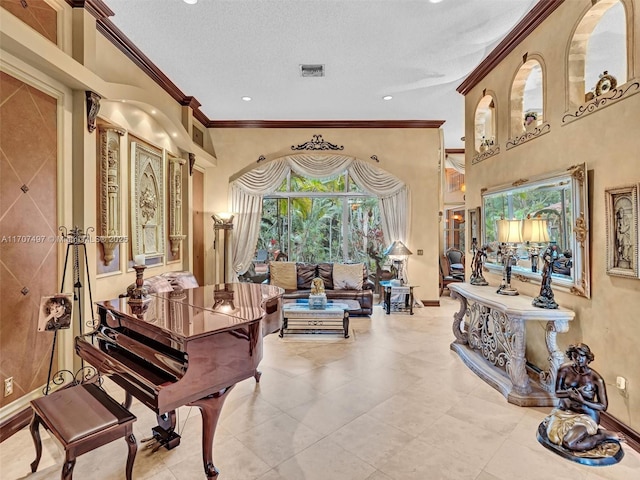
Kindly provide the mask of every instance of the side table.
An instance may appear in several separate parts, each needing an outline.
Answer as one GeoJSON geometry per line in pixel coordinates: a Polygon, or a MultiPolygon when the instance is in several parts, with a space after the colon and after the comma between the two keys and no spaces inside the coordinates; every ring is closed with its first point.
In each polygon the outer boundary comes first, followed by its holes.
{"type": "Polygon", "coordinates": [[[416,285],[410,285],[406,284],[400,286],[392,285],[390,281],[381,281],[380,284],[383,288],[384,296],[384,307],[388,315],[393,311],[407,312],[411,315],[413,315],[413,308],[414,298],[413,289],[416,285]],[[398,295],[404,300],[399,302],[392,302],[392,298],[394,295],[398,295]]]}

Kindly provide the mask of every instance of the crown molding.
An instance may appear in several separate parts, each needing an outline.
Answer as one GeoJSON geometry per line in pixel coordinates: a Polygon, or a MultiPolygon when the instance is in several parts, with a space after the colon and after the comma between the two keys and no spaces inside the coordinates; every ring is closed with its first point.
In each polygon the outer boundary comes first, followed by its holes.
{"type": "Polygon", "coordinates": [[[540,0],[496,47],[467,77],[456,90],[464,96],[474,87],[510,53],[554,11],[566,0],[540,0]]]}
{"type": "Polygon", "coordinates": [[[207,127],[214,128],[438,128],[445,122],[441,120],[227,120],[225,121],[210,121],[207,127]]]}
{"type": "Polygon", "coordinates": [[[82,8],[86,9],[89,13],[97,19],[107,18],[114,15],[114,12],[101,0],[65,0],[72,8],[82,8]]]}

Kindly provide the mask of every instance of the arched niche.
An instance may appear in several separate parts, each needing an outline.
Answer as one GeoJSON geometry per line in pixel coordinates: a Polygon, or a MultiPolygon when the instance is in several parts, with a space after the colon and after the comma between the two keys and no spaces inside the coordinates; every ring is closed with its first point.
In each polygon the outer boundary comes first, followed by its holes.
{"type": "Polygon", "coordinates": [[[544,70],[540,60],[536,58],[528,58],[520,68],[516,74],[512,85],[510,103],[510,137],[515,137],[521,135],[526,131],[530,131],[543,124],[545,120],[544,115],[544,70]]]}
{"type": "MultiPolygon", "coordinates": [[[[627,7],[624,0],[600,0],[588,10],[577,25],[569,47],[568,64],[569,108],[575,108],[592,99],[596,92],[596,85],[605,72],[615,77],[617,86],[627,82],[629,69],[627,48],[628,42],[628,20],[627,7]]],[[[604,93],[601,88],[598,93],[604,93]]]]}
{"type": "Polygon", "coordinates": [[[493,147],[497,143],[496,138],[496,103],[493,96],[489,94],[485,94],[476,107],[474,118],[474,145],[476,152],[483,152],[493,147]]]}

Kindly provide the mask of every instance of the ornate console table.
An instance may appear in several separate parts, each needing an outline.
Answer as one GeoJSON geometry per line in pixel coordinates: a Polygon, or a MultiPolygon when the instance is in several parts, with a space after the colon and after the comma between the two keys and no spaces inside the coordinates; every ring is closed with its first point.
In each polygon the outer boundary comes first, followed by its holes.
{"type": "Polygon", "coordinates": [[[507,296],[497,294],[494,287],[476,286],[465,283],[454,283],[449,285],[452,297],[460,300],[461,308],[454,316],[453,331],[455,339],[450,348],[456,352],[467,366],[485,381],[503,394],[509,402],[521,406],[551,406],[555,404],[555,384],[558,368],[565,360],[564,353],[558,349],[556,342],[557,333],[568,332],[569,324],[576,314],[572,311],[564,308],[552,310],[543,309],[532,306],[532,298],[525,295],[507,296]],[[526,321],[546,321],[546,343],[549,356],[549,367],[536,374],[537,378],[532,381],[527,373],[525,353],[526,344],[525,325],[526,321]]]}

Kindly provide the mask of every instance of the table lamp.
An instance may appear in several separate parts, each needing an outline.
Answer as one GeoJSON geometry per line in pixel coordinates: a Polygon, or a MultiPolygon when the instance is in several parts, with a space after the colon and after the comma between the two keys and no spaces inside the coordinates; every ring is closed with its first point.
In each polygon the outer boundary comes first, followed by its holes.
{"type": "Polygon", "coordinates": [[[384,251],[384,254],[390,257],[395,265],[397,262],[397,273],[398,271],[397,277],[403,285],[405,282],[404,264],[408,256],[413,253],[406,247],[402,241],[396,240],[384,251]]]}
{"type": "Polygon", "coordinates": [[[522,222],[519,220],[510,220],[502,219],[497,221],[498,241],[505,246],[505,252],[503,255],[503,275],[502,282],[497,292],[498,294],[515,296],[520,293],[510,285],[512,264],[516,251],[516,245],[522,242],[522,222]]]}
{"type": "Polygon", "coordinates": [[[531,262],[531,272],[538,272],[538,263],[540,247],[539,245],[533,245],[531,244],[549,243],[550,239],[548,232],[548,224],[547,220],[541,219],[539,216],[534,218],[527,216],[523,223],[522,236],[522,240],[529,243],[528,249],[530,254],[531,262]]]}

